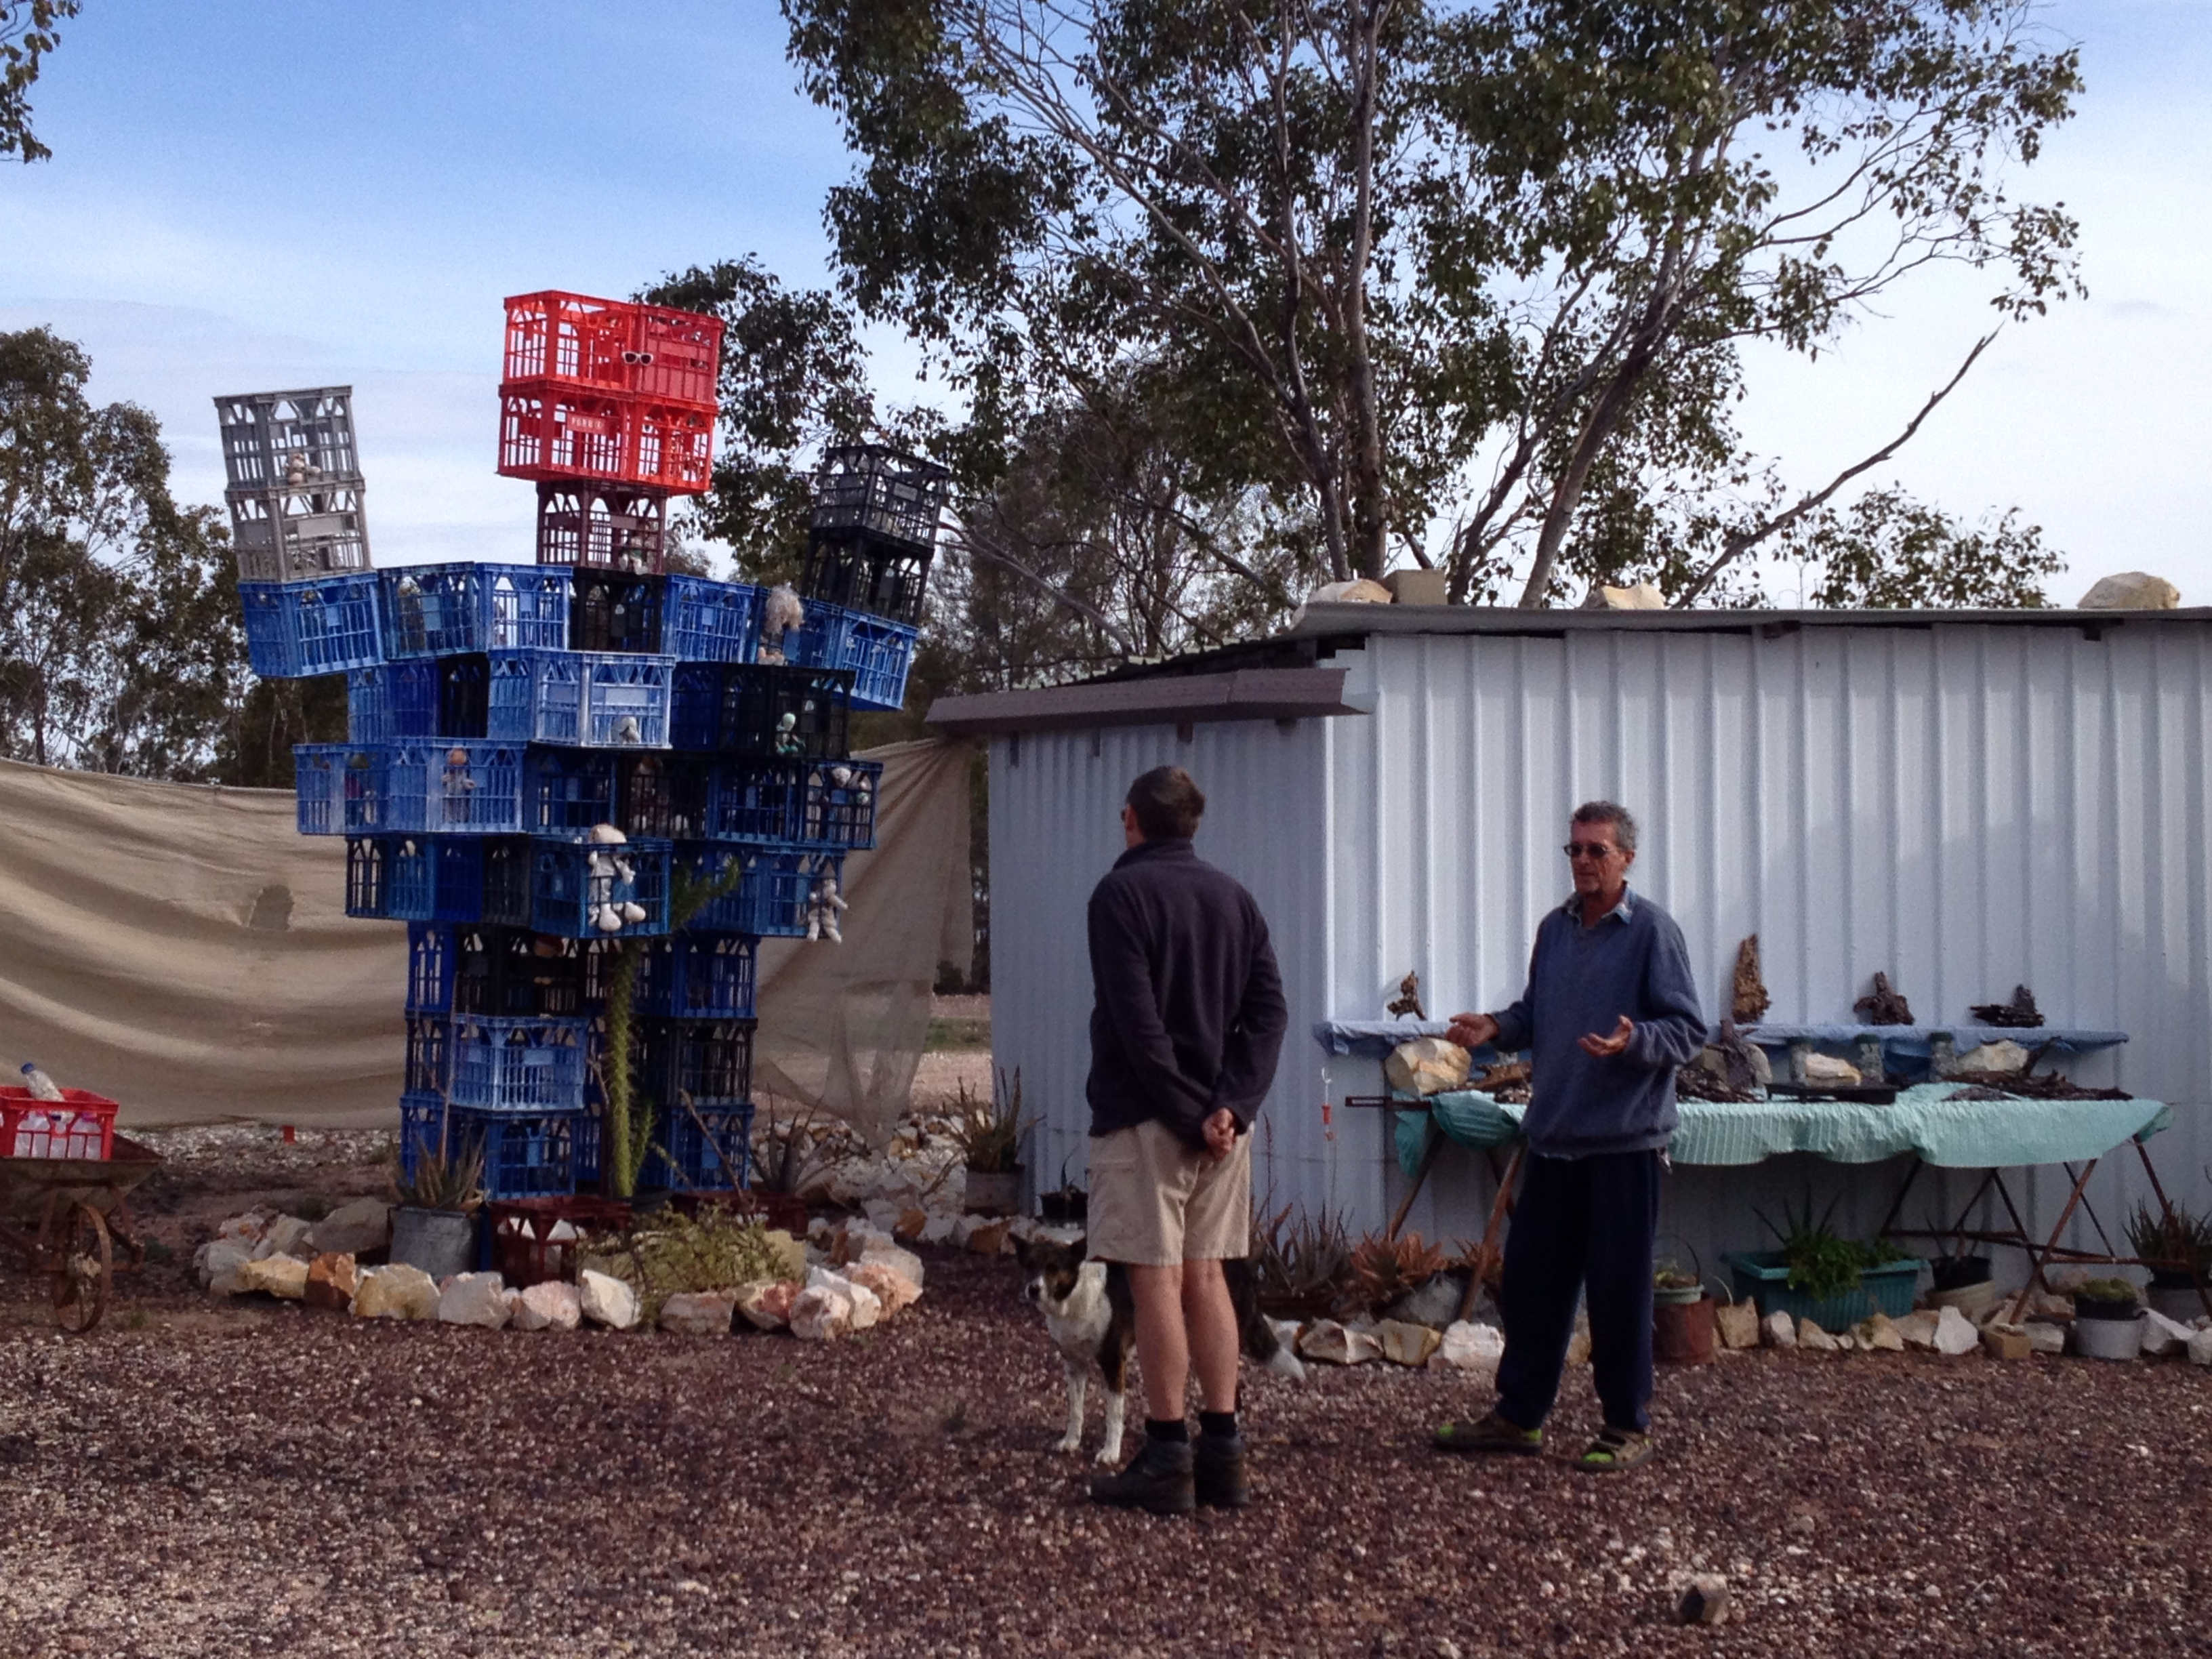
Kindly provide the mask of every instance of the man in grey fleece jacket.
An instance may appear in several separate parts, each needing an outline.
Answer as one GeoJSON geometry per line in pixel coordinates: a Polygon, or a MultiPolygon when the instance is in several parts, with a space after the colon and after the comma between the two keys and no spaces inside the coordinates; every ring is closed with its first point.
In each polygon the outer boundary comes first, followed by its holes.
{"type": "Polygon", "coordinates": [[[1601,800],[1576,811],[1567,846],[1576,893],[1540,923],[1524,996],[1501,1013],[1455,1015],[1449,1035],[1462,1046],[1533,1050],[1532,1098],[1522,1125],[1529,1154],[1505,1249],[1500,1303],[1505,1337],[1496,1409],[1479,1424],[1444,1425],[1436,1441],[1443,1450],[1535,1454],[1560,1381],[1579,1294],[1589,1304],[1594,1374],[1605,1425],[1577,1464],[1589,1472],[1619,1472],[1649,1455],[1648,1407],[1651,1393],[1654,1247],[1664,1151],[1678,1122],[1674,1073],[1702,1049],[1708,1036],[1680,927],[1655,902],[1630,894],[1626,878],[1636,853],[1636,823],[1621,806],[1601,800]]]}

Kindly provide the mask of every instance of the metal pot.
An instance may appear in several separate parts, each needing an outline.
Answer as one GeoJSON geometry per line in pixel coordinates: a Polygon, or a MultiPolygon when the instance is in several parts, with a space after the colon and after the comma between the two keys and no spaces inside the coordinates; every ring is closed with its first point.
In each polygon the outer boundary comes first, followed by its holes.
{"type": "Polygon", "coordinates": [[[2161,1285],[2154,1279],[2146,1293],[2149,1307],[2179,1324],[2188,1325],[2203,1315],[2206,1310],[2194,1285],[2185,1282],[2179,1285],[2161,1285]]]}
{"type": "Polygon", "coordinates": [[[413,1266],[436,1280],[469,1271],[475,1264],[477,1224],[477,1217],[470,1212],[403,1206],[394,1212],[388,1258],[392,1263],[413,1266]]]}
{"type": "Polygon", "coordinates": [[[2145,1320],[2140,1309],[2130,1316],[2117,1318],[2076,1316],[2073,1325],[2075,1351],[2081,1356],[2108,1360],[2134,1360],[2139,1358],[2145,1320]]]}
{"type": "Polygon", "coordinates": [[[1717,1346],[1716,1303],[1709,1297],[1688,1303],[1656,1303],[1654,1310],[1654,1358],[1661,1364],[1697,1364],[1714,1363],[1717,1346]]]}
{"type": "Polygon", "coordinates": [[[1018,1165],[1002,1171],[981,1171],[970,1169],[965,1172],[965,1207],[970,1212],[1007,1216],[1015,1213],[1020,1205],[1022,1182],[1025,1166],[1018,1165]]]}
{"type": "Polygon", "coordinates": [[[1993,1279],[1985,1279],[1978,1282],[1931,1292],[1928,1305],[1939,1310],[1945,1306],[1955,1307],[1971,1321],[1978,1324],[1980,1316],[1992,1305],[1996,1298],[1996,1286],[1993,1279]]]}

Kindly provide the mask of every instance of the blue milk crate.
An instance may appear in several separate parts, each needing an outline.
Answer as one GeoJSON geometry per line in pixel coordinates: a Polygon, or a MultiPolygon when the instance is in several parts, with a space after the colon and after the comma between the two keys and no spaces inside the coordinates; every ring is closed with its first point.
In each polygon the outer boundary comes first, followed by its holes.
{"type": "Polygon", "coordinates": [[[855,707],[895,711],[902,708],[907,681],[919,629],[812,599],[805,605],[806,617],[795,645],[787,644],[787,654],[793,664],[819,668],[849,671],[854,677],[850,702],[855,707]]]}
{"type": "Polygon", "coordinates": [[[483,1161],[482,1186],[487,1198],[494,1200],[570,1194],[576,1190],[576,1141],[588,1116],[580,1109],[522,1115],[477,1111],[454,1105],[447,1113],[447,1133],[450,1146],[461,1157],[480,1151],[483,1161]]]}
{"type": "Polygon", "coordinates": [[[398,836],[348,837],[346,915],[358,918],[426,921],[434,919],[435,850],[428,838],[398,836]]]}
{"type": "Polygon", "coordinates": [[[802,799],[802,818],[798,839],[809,844],[846,851],[871,849],[874,845],[877,803],[883,767],[880,763],[850,760],[824,760],[809,764],[802,799]]]}
{"type": "Polygon", "coordinates": [[[385,660],[379,630],[378,576],[374,571],[289,583],[240,583],[238,589],[245,623],[250,662],[256,674],[264,678],[307,678],[374,665],[385,660]]]}
{"type": "Polygon", "coordinates": [[[534,747],[529,751],[525,784],[527,827],[535,833],[586,832],[599,823],[611,822],[615,809],[616,757],[586,750],[534,747]]]}
{"type": "Polygon", "coordinates": [[[458,951],[457,930],[450,925],[416,921],[409,925],[409,975],[404,1011],[410,1014],[446,1015],[452,1008],[458,951]]]}
{"type": "Polygon", "coordinates": [[[685,1097],[698,1109],[749,1105],[756,1021],[750,1020],[640,1018],[633,1024],[633,1077],[637,1092],[662,1108],[664,1121],[680,1109],[685,1097]]]}
{"type": "Polygon", "coordinates": [[[410,1091],[446,1091],[451,1077],[452,1040],[448,1022],[441,1017],[425,1015],[407,1018],[404,1066],[404,1087],[410,1091]]]}
{"type": "Polygon", "coordinates": [[[804,937],[812,886],[821,875],[842,878],[842,858],[789,848],[736,848],[694,845],[679,849],[678,866],[689,880],[710,882],[724,889],[692,916],[685,926],[697,930],[767,937],[804,937]]]}
{"type": "Polygon", "coordinates": [[[385,839],[378,836],[347,837],[347,870],[344,912],[349,917],[366,919],[388,919],[385,839]]]}
{"type": "Polygon", "coordinates": [[[451,1023],[449,1102],[481,1111],[536,1112],[574,1110],[583,1104],[584,1021],[580,1018],[525,1018],[458,1015],[451,1023]]]}
{"type": "Polygon", "coordinates": [[[348,828],[348,797],[365,792],[372,762],[370,753],[349,744],[314,744],[293,746],[297,830],[301,835],[338,835],[348,828]]]}
{"type": "Polygon", "coordinates": [[[747,1163],[753,1108],[749,1104],[720,1107],[694,1106],[688,1109],[680,1103],[657,1112],[650,1150],[639,1178],[641,1185],[666,1187],[673,1190],[715,1191],[744,1188],[747,1184],[747,1163]]]}
{"type": "Polygon", "coordinates": [[[808,766],[802,761],[732,758],[717,763],[705,834],[708,839],[791,844],[800,841],[805,820],[804,800],[808,778],[808,766]]]}
{"type": "Polygon", "coordinates": [[[350,793],[348,801],[349,827],[451,835],[496,835],[520,833],[525,830],[522,791],[526,750],[522,744],[478,739],[434,739],[382,746],[369,769],[369,808],[356,826],[350,793]]]}
{"type": "Polygon", "coordinates": [[[568,651],[527,650],[492,653],[488,659],[489,678],[486,722],[487,738],[511,743],[547,743],[574,745],[583,741],[584,657],[568,651]]]}
{"type": "Polygon", "coordinates": [[[440,665],[433,661],[419,660],[386,664],[350,671],[348,675],[348,738],[357,744],[434,737],[441,732],[440,665]]]}
{"type": "Polygon", "coordinates": [[[748,584],[722,582],[694,576],[671,574],[665,578],[661,605],[660,650],[664,654],[686,661],[750,663],[755,656],[763,599],[761,589],[748,584]]]}
{"type": "Polygon", "coordinates": [[[508,1018],[576,1018],[584,1016],[586,952],[576,941],[550,939],[526,929],[485,927],[457,929],[452,994],[455,1014],[508,1018]]]}
{"type": "Polygon", "coordinates": [[[425,1153],[441,1158],[447,1152],[447,1106],[441,1091],[410,1090],[401,1096],[400,1160],[403,1174],[410,1181],[419,1174],[425,1153]]]}
{"type": "Polygon", "coordinates": [[[668,746],[672,675],[678,661],[672,656],[635,653],[587,653],[583,656],[585,690],[585,744],[594,748],[665,748],[668,746]]]}
{"type": "Polygon", "coordinates": [[[634,1006],[640,1015],[719,1018],[750,1018],[755,1013],[757,940],[749,935],[687,932],[648,943],[642,950],[634,990],[634,1006]]]}
{"type": "Polygon", "coordinates": [[[434,837],[436,867],[434,916],[438,921],[526,927],[530,922],[530,840],[523,836],[467,836],[434,837]]]}
{"type": "Polygon", "coordinates": [[[393,568],[377,573],[382,582],[385,656],[396,659],[527,648],[564,650],[568,643],[569,574],[565,568],[487,562],[459,562],[393,568]]]}
{"type": "Polygon", "coordinates": [[[672,846],[667,842],[633,840],[616,846],[594,843],[586,836],[563,837],[533,837],[532,857],[532,927],[541,933],[576,939],[656,935],[667,933],[672,846]],[[617,929],[600,925],[609,910],[623,921],[617,929]],[[645,912],[634,921],[623,915],[626,906],[645,912]]]}

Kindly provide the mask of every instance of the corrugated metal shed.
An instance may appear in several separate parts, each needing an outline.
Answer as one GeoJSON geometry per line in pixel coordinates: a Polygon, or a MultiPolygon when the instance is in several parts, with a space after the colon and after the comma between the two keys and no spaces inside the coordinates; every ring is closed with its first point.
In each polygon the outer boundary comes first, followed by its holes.
{"type": "MultiPolygon", "coordinates": [[[[1777,1020],[1845,1020],[1874,971],[1886,969],[1925,1019],[1952,1018],[2027,981],[2054,1024],[2130,1030],[2127,1048],[2076,1063],[2074,1074],[2172,1102],[2177,1127],[2151,1146],[2169,1188],[2203,1208],[2212,1036],[2212,896],[2206,870],[2212,811],[2204,758],[2212,618],[2204,612],[1652,616],[1376,610],[1310,617],[1302,634],[1313,672],[1342,671],[1341,706],[1371,712],[1252,720],[1161,705],[1157,725],[1062,726],[991,739],[995,1052],[1045,1116],[1030,1162],[1042,1185],[1083,1168],[1089,988],[1083,905],[1120,848],[1117,807],[1130,777],[1164,761],[1188,766],[1212,802],[1199,850],[1245,881],[1270,919],[1292,1010],[1292,1036],[1267,1112],[1257,1183],[1278,1202],[1345,1209],[1356,1230],[1381,1226],[1403,1189],[1377,1114],[1345,1114],[1343,1097],[1380,1087],[1373,1065],[1324,1055],[1306,1031],[1319,1018],[1376,1017],[1407,968],[1418,969],[1432,1012],[1498,1006],[1519,991],[1535,921],[1567,891],[1559,845],[1573,805],[1599,796],[1628,805],[1644,829],[1634,880],[1682,923],[1711,1011],[1720,1010],[1738,939],[1759,933],[1777,1020]]],[[[1662,1250],[1704,1258],[1762,1242],[1752,1210],[1844,1192],[1838,1221],[1870,1230],[1903,1179],[1903,1162],[1846,1170],[1790,1158],[1750,1170],[1677,1172],[1662,1250]]],[[[1492,1186],[1480,1159],[1448,1152],[1411,1220],[1430,1237],[1479,1234],[1492,1186]]],[[[2132,1159],[2109,1158],[2090,1188],[2096,1213],[2116,1237],[2142,1177],[2132,1159]]],[[[1966,1200],[1977,1180],[1955,1174],[1917,1187],[1908,1219],[1966,1200]]],[[[2046,1170],[2013,1178],[2047,1227],[2069,1183],[2046,1170]]]]}

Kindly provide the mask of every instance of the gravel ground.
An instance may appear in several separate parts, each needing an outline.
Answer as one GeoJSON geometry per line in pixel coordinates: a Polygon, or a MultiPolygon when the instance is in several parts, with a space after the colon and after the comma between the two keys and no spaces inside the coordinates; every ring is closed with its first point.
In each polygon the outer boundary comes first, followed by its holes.
{"type": "MultiPolygon", "coordinates": [[[[1081,1496],[1085,1465],[1054,1455],[1060,1370],[1009,1261],[930,1252],[928,1294],[898,1323],[825,1348],[774,1337],[561,1336],[356,1322],[283,1304],[212,1304],[188,1285],[181,1259],[138,1278],[91,1338],[55,1337],[21,1274],[0,1275],[0,1654],[208,1655],[1288,1655],[2097,1653],[2202,1651],[2212,1492],[2203,1474],[2212,1375],[2185,1366],[1758,1354],[1662,1376],[1655,1462],[1617,1481],[1583,1478],[1560,1461],[1472,1466],[1428,1451],[1426,1425],[1477,1402],[1466,1383],[1376,1367],[1250,1383],[1246,1405],[1266,1492],[1251,1511],[1180,1522],[1095,1511],[1081,1496]],[[1720,1629],[1682,1631],[1667,1622],[1674,1589],[1693,1569],[1728,1573],[1738,1612],[1720,1629]]],[[[1571,1376],[1555,1438],[1570,1446],[1595,1426],[1585,1372],[1571,1376]]],[[[271,1154],[268,1171],[300,1180],[290,1159],[350,1179],[343,1146],[271,1154]]]]}

